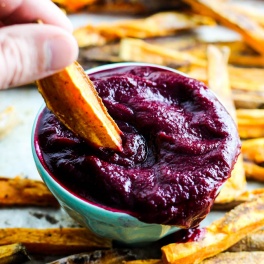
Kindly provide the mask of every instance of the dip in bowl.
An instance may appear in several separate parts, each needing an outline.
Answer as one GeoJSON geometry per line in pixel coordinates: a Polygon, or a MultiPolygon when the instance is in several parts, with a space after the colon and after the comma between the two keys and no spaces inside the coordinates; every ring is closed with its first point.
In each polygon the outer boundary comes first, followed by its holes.
{"type": "Polygon", "coordinates": [[[240,142],[235,123],[222,105],[211,91],[202,83],[188,77],[170,68],[140,63],[118,63],[94,68],[87,72],[108,111],[123,133],[122,138],[123,151],[119,152],[104,148],[96,148],[76,136],[58,121],[54,114],[45,107],[41,109],[34,124],[32,138],[33,155],[38,170],[43,180],[62,206],[73,218],[99,235],[128,244],[154,241],[180,229],[196,227],[207,215],[222,185],[229,177],[240,151],[240,142]]]}

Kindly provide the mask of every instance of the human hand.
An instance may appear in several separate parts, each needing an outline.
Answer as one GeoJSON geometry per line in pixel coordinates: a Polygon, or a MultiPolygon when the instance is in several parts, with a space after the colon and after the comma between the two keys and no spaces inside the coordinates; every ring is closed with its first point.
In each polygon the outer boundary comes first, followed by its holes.
{"type": "Polygon", "coordinates": [[[78,50],[78,46],[72,34],[72,27],[70,22],[66,16],[62,13],[58,7],[49,0],[0,0],[0,89],[26,84],[49,75],[67,66],[77,58],[78,50]],[[44,24],[36,24],[37,20],[41,20],[44,24]]]}

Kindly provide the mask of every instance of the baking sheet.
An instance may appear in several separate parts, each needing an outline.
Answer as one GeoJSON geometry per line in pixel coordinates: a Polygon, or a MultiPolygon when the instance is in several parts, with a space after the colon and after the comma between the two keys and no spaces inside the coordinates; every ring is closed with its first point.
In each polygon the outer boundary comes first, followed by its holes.
{"type": "MultiPolygon", "coordinates": [[[[17,115],[18,122],[15,128],[6,136],[0,142],[0,176],[13,177],[19,175],[33,179],[41,179],[35,167],[31,151],[31,132],[33,123],[36,115],[43,102],[42,98],[34,86],[30,85],[24,87],[14,88],[7,90],[0,91],[0,112],[9,106],[13,106],[17,115]]],[[[60,209],[44,209],[31,207],[25,208],[0,209],[0,228],[7,227],[25,227],[44,228],[66,226],[74,226],[79,225],[69,217],[60,209]]],[[[98,15],[79,14],[70,16],[75,28],[88,23],[92,23],[96,24],[102,22],[107,22],[119,19],[124,19],[130,17],[121,17],[98,15]]],[[[227,40],[240,38],[239,34],[221,27],[210,29],[202,27],[197,32],[202,38],[209,39],[207,38],[218,40],[223,37],[227,40]]],[[[202,222],[201,226],[206,226],[214,220],[222,216],[224,212],[218,212],[214,211],[202,222]]],[[[253,188],[264,187],[263,184],[251,182],[247,187],[251,189],[253,188]]],[[[38,261],[29,263],[43,263],[38,261]]]]}

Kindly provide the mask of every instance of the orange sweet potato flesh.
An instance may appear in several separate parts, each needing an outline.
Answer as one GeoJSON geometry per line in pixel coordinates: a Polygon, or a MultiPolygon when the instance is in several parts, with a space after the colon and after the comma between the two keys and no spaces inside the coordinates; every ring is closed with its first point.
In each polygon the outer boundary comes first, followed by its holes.
{"type": "Polygon", "coordinates": [[[238,206],[234,209],[226,213],[224,217],[214,222],[206,228],[205,236],[199,241],[183,243],[173,243],[162,247],[163,259],[162,257],[164,263],[183,264],[181,263],[190,264],[201,263],[205,259],[216,255],[219,253],[224,251],[236,243],[248,234],[261,229],[264,224],[264,197],[260,197],[253,201],[244,203],[238,206]]]}
{"type": "Polygon", "coordinates": [[[59,72],[53,75],[37,81],[38,89],[45,101],[47,106],[67,128],[91,144],[96,147],[104,147],[113,149],[118,151],[122,150],[121,135],[122,133],[114,121],[108,113],[101,99],[98,95],[91,81],[80,65],[76,62],[59,72]]]}

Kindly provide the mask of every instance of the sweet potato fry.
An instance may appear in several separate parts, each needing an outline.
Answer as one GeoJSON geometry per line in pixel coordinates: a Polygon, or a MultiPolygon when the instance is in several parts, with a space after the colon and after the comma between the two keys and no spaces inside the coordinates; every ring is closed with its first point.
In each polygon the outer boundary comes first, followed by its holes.
{"type": "Polygon", "coordinates": [[[244,140],[242,143],[242,151],[245,159],[248,160],[258,163],[260,163],[264,162],[264,138],[255,138],[257,139],[252,139],[244,140]]]}
{"type": "Polygon", "coordinates": [[[253,201],[244,203],[236,207],[232,210],[225,214],[225,216],[215,221],[205,229],[206,231],[204,236],[201,240],[192,242],[182,243],[173,243],[162,247],[163,258],[162,258],[165,263],[171,263],[175,264],[179,263],[192,264],[199,263],[203,260],[216,255],[219,253],[224,251],[236,243],[248,234],[261,229],[264,223],[264,197],[260,197],[253,201]]]}
{"type": "Polygon", "coordinates": [[[264,167],[261,166],[255,163],[248,161],[244,161],[244,167],[247,179],[253,179],[262,182],[264,182],[264,167]]]}
{"type": "Polygon", "coordinates": [[[201,264],[248,264],[258,264],[263,262],[264,260],[264,252],[232,252],[234,253],[228,252],[224,252],[226,253],[221,253],[214,257],[208,259],[201,262],[201,264]]]}
{"type": "Polygon", "coordinates": [[[197,13],[206,15],[210,16],[229,28],[233,29],[242,35],[246,43],[261,54],[264,55],[264,30],[258,23],[254,21],[249,17],[235,8],[227,2],[218,0],[210,1],[212,0],[184,0],[184,2],[188,3],[197,13]]]}
{"type": "Polygon", "coordinates": [[[0,207],[9,206],[43,206],[60,207],[56,199],[43,182],[35,180],[18,177],[12,178],[0,177],[0,207]]]}
{"type": "MultiPolygon", "coordinates": [[[[232,92],[229,84],[228,67],[227,65],[228,63],[229,50],[223,48],[220,50],[219,48],[210,45],[208,48],[208,83],[209,87],[213,90],[219,99],[224,105],[231,116],[236,122],[236,111],[232,97],[232,92]]],[[[231,171],[231,176],[224,185],[214,203],[229,203],[244,192],[246,187],[246,181],[244,169],[243,164],[243,159],[242,154],[240,154],[232,172],[231,171]]]]}
{"type": "Polygon", "coordinates": [[[77,61],[60,72],[41,80],[37,81],[38,89],[45,101],[47,106],[58,118],[62,123],[77,135],[81,137],[91,144],[97,147],[105,147],[120,150],[122,149],[121,136],[122,133],[114,121],[108,113],[102,101],[89,78],[77,61]]]}
{"type": "Polygon", "coordinates": [[[45,229],[23,228],[5,228],[0,230],[0,245],[6,245],[14,243],[20,243],[24,245],[29,253],[36,254],[43,254],[47,255],[52,254],[54,255],[59,254],[73,254],[83,252],[90,250],[101,249],[106,249],[111,247],[111,241],[97,236],[87,229],[83,228],[57,228],[45,229]]]}
{"type": "MultiPolygon", "coordinates": [[[[87,263],[114,264],[118,264],[129,263],[134,260],[138,258],[138,254],[137,249],[128,249],[117,248],[113,249],[103,250],[98,250],[91,252],[72,255],[58,260],[56,260],[48,264],[59,264],[76,263],[78,262],[79,264],[83,263],[83,264],[87,263]]],[[[146,264],[148,263],[147,261],[146,264]]]]}
{"type": "Polygon", "coordinates": [[[229,252],[233,252],[250,251],[264,251],[264,230],[259,230],[259,231],[249,234],[238,242],[228,249],[229,252]]]}
{"type": "Polygon", "coordinates": [[[214,25],[215,23],[213,19],[204,16],[194,15],[190,14],[190,15],[179,12],[160,12],[146,18],[140,19],[134,19],[105,24],[97,25],[98,26],[88,25],[84,27],[78,28],[74,31],[74,35],[78,43],[79,47],[86,47],[94,45],[103,45],[107,43],[115,40],[119,40],[126,37],[135,38],[145,38],[167,36],[174,34],[178,31],[190,29],[197,27],[199,25],[214,25]]]}
{"type": "Polygon", "coordinates": [[[4,246],[0,246],[0,263],[2,264],[23,263],[26,261],[30,260],[30,259],[26,251],[26,249],[23,245],[19,243],[15,243],[15,244],[6,245],[4,246]]]}
{"type": "Polygon", "coordinates": [[[224,203],[214,203],[213,208],[215,210],[228,210],[232,209],[236,206],[240,204],[245,202],[249,202],[256,199],[261,196],[264,196],[264,189],[262,188],[258,188],[260,189],[248,190],[244,192],[240,195],[236,197],[232,201],[224,203]]]}
{"type": "Polygon", "coordinates": [[[147,43],[144,41],[139,39],[123,38],[120,43],[120,50],[119,57],[126,61],[138,61],[152,63],[167,65],[170,64],[178,64],[178,66],[185,66],[191,64],[204,67],[206,66],[206,61],[198,58],[191,55],[186,52],[178,51],[173,49],[161,47],[160,46],[147,43]]]}

